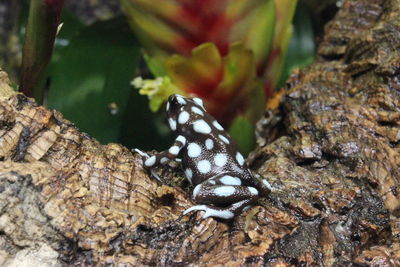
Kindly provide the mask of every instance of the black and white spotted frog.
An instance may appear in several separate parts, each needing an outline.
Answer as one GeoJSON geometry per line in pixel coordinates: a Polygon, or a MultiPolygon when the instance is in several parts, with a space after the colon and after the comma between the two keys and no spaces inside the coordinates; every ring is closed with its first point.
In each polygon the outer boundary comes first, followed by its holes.
{"type": "Polygon", "coordinates": [[[267,195],[270,191],[270,184],[265,180],[251,173],[247,166],[243,157],[239,151],[236,143],[223,128],[211,115],[207,113],[200,98],[187,98],[176,94],[169,97],[166,108],[170,129],[178,134],[173,144],[169,149],[151,156],[137,149],[135,150],[142,155],[145,168],[149,169],[153,176],[159,179],[153,169],[159,166],[166,165],[172,161],[180,161],[186,177],[190,183],[194,185],[193,198],[198,204],[184,211],[183,215],[193,211],[205,211],[203,218],[214,217],[225,219],[230,219],[239,214],[246,208],[254,204],[259,198],[267,195]]]}

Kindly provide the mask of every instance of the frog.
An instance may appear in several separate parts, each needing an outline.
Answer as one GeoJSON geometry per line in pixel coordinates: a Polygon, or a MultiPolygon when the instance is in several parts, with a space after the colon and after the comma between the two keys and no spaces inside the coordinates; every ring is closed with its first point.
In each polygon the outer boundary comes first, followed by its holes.
{"type": "Polygon", "coordinates": [[[160,177],[155,172],[156,168],[172,165],[181,166],[186,178],[193,187],[192,198],[197,204],[185,210],[182,215],[197,211],[204,211],[202,218],[211,217],[230,220],[255,204],[260,197],[265,197],[271,192],[271,186],[267,180],[250,170],[243,156],[239,151],[237,143],[214,117],[206,111],[203,101],[197,97],[191,98],[176,94],[169,96],[165,109],[169,127],[176,135],[175,141],[167,150],[150,155],[138,149],[134,150],[142,156],[143,165],[145,169],[149,170],[153,177],[161,181],[160,177]]]}

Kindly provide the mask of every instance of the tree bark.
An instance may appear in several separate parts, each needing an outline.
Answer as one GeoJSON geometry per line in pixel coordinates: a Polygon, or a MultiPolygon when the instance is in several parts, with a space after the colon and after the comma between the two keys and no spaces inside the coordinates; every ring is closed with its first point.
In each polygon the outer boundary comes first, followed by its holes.
{"type": "Polygon", "coordinates": [[[103,145],[79,130],[59,113],[37,105],[33,101],[20,94],[0,98],[0,264],[13,266],[28,262],[51,266],[62,264],[81,265],[106,264],[168,266],[172,265],[285,266],[400,266],[400,198],[399,193],[400,167],[400,0],[355,0],[345,2],[333,21],[326,26],[325,35],[319,47],[317,61],[304,71],[297,70],[288,81],[285,93],[278,108],[267,111],[258,124],[258,148],[249,156],[248,163],[272,184],[273,192],[255,206],[229,222],[201,218],[201,212],[182,217],[182,212],[194,204],[190,199],[191,189],[185,182],[182,173],[165,169],[161,174],[169,184],[161,184],[148,176],[143,169],[140,157],[119,144],[103,145]]]}

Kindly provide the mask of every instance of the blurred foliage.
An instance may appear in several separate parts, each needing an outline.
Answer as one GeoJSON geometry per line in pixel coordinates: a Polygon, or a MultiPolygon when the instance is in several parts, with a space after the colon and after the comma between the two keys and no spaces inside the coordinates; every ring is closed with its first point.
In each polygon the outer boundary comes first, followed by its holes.
{"type": "Polygon", "coordinates": [[[273,42],[265,68],[261,74],[264,85],[266,95],[267,99],[272,97],[278,81],[281,76],[289,42],[291,38],[293,30],[292,20],[295,10],[297,1],[287,0],[275,0],[276,5],[275,6],[276,18],[274,27],[275,27],[273,42]]]}
{"type": "MultiPolygon", "coordinates": [[[[145,49],[147,62],[156,79],[167,76],[180,92],[187,96],[194,96],[202,98],[208,111],[225,127],[233,129],[242,129],[231,132],[243,150],[250,150],[249,144],[255,142],[245,142],[241,136],[254,137],[254,125],[263,112],[267,97],[271,97],[283,71],[286,52],[294,28],[291,23],[297,1],[291,0],[254,0],[246,1],[224,0],[218,1],[204,0],[181,1],[177,0],[121,0],[124,10],[134,30],[145,49]],[[243,126],[244,122],[252,127],[230,127],[237,117],[243,126]]],[[[150,91],[146,90],[139,91],[149,96],[151,108],[156,108],[154,104],[166,101],[168,94],[162,91],[167,89],[170,94],[172,86],[160,86],[150,91]]]]}
{"type": "MultiPolygon", "coordinates": [[[[275,39],[280,37],[275,28],[275,10],[282,6],[282,1],[266,0],[237,1],[233,0],[223,0],[219,1],[205,0],[180,1],[176,0],[157,0],[153,1],[139,0],[121,0],[125,12],[132,26],[145,48],[147,62],[155,77],[167,75],[176,86],[184,95],[201,97],[205,103],[207,110],[219,120],[226,128],[237,115],[246,116],[255,112],[246,112],[247,108],[258,110],[264,105],[263,101],[253,101],[251,90],[263,90],[262,84],[255,82],[257,72],[263,72],[273,43],[278,43],[275,39]]],[[[281,15],[278,31],[291,21],[291,14],[287,16],[281,15]]],[[[154,102],[160,103],[166,101],[165,93],[156,94],[152,93],[149,98],[165,97],[154,102]]],[[[295,8],[296,0],[285,1],[285,7],[295,8]]],[[[253,125],[257,118],[247,118],[253,125]]],[[[165,86],[158,89],[164,90],[165,86]]]]}
{"type": "Polygon", "coordinates": [[[288,78],[290,74],[296,68],[303,68],[312,63],[315,53],[316,48],[314,38],[313,27],[311,19],[310,9],[302,2],[300,2],[296,10],[293,20],[293,33],[291,38],[289,44],[286,56],[284,62],[282,73],[279,78],[279,81],[276,88],[282,87],[288,78]]]}
{"type": "Polygon", "coordinates": [[[20,65],[21,57],[21,47],[20,40],[17,34],[19,22],[20,17],[25,17],[25,21],[27,19],[27,15],[23,16],[20,15],[20,9],[21,3],[18,1],[0,1],[0,63],[0,67],[8,73],[8,75],[12,80],[17,81],[18,74],[18,70],[20,65]]]}
{"type": "Polygon", "coordinates": [[[108,20],[117,17],[121,15],[119,0],[69,0],[65,2],[65,9],[72,13],[80,19],[84,24],[89,25],[95,22],[100,21],[108,20]]]}
{"type": "Polygon", "coordinates": [[[256,141],[254,135],[254,127],[245,117],[241,116],[235,118],[230,127],[229,130],[230,135],[235,139],[239,146],[239,148],[244,155],[248,155],[252,150],[255,145],[256,141]]]}
{"type": "Polygon", "coordinates": [[[136,141],[136,147],[145,143],[147,138],[153,139],[157,133],[154,116],[147,108],[145,99],[132,90],[129,82],[137,69],[140,55],[140,48],[123,18],[119,18],[108,21],[96,23],[88,27],[84,27],[80,32],[71,39],[67,47],[61,51],[49,74],[51,80],[49,88],[47,103],[49,107],[54,108],[62,112],[64,116],[74,122],[83,130],[95,135],[98,140],[105,143],[118,141],[121,136],[126,136],[121,131],[125,124],[128,124],[137,131],[132,138],[136,141]],[[147,115],[148,119],[142,120],[147,115]],[[142,129],[137,130],[138,126],[142,129]]]}
{"type": "MultiPolygon", "coordinates": [[[[74,122],[77,126],[102,142],[119,142],[129,147],[139,147],[143,149],[164,149],[171,141],[170,132],[166,125],[163,112],[154,113],[149,110],[147,97],[139,94],[130,83],[134,77],[143,76],[143,79],[132,82],[148,96],[158,96],[150,99],[151,110],[156,111],[168,95],[175,92],[203,97],[208,109],[221,120],[225,120],[231,134],[238,142],[245,155],[254,147],[254,124],[265,107],[265,84],[283,84],[292,69],[296,67],[303,67],[310,63],[314,56],[313,26],[307,7],[301,4],[297,7],[292,28],[290,23],[295,1],[262,0],[252,1],[232,1],[236,4],[225,13],[234,16],[246,11],[237,24],[222,24],[214,17],[215,26],[193,17],[198,10],[193,10],[178,17],[171,7],[160,8],[174,1],[162,1],[163,5],[158,6],[155,1],[120,0],[126,4],[140,2],[140,20],[150,16],[153,24],[144,30],[156,30],[152,37],[157,41],[166,38],[159,47],[141,29],[132,33],[123,17],[89,25],[85,25],[72,14],[64,10],[61,20],[63,25],[56,39],[53,56],[49,65],[44,74],[35,86],[35,90],[46,92],[45,104],[62,112],[66,118],[74,122]],[[187,40],[181,38],[178,47],[175,42],[168,43],[168,38],[177,37],[177,33],[187,33],[196,28],[196,35],[191,34],[187,40]],[[157,20],[160,16],[173,26],[164,37],[163,27],[157,20]],[[266,83],[267,73],[274,73],[273,82],[266,83]],[[147,67],[151,70],[154,76],[149,76],[147,67]],[[287,11],[283,15],[279,10],[287,11]],[[274,27],[268,26],[277,23],[274,27]]],[[[192,0],[199,3],[203,1],[192,0]]]]}
{"type": "MultiPolygon", "coordinates": [[[[155,60],[159,61],[160,71],[163,67],[163,61],[170,55],[175,53],[185,56],[189,56],[194,48],[204,43],[210,42],[216,45],[222,56],[226,55],[231,44],[239,41],[243,42],[245,46],[254,51],[255,57],[260,61],[266,58],[271,45],[274,29],[273,25],[275,18],[275,2],[271,0],[253,0],[247,1],[225,0],[218,1],[210,0],[193,0],[189,1],[173,0],[156,0],[152,1],[142,0],[120,0],[130,22],[146,49],[155,60]]],[[[294,5],[297,1],[290,0],[294,5]]],[[[155,73],[159,76],[163,73],[155,73]]]]}

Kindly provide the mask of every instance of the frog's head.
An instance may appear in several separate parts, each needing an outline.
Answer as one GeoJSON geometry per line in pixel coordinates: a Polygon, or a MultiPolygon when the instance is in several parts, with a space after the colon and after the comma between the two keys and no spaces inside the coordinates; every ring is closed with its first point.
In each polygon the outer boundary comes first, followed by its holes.
{"type": "Polygon", "coordinates": [[[172,94],[174,95],[169,96],[168,101],[166,105],[167,116],[169,125],[172,131],[176,131],[181,132],[188,128],[187,126],[200,116],[204,116],[205,112],[203,102],[200,98],[187,98],[183,96],[176,94],[172,94]]]}

